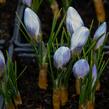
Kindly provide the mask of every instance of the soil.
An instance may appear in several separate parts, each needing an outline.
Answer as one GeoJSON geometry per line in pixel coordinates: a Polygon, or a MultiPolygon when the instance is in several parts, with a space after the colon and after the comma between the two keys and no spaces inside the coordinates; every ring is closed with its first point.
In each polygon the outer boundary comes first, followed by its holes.
{"type": "MultiPolygon", "coordinates": [[[[34,59],[32,63],[27,64],[26,60],[18,58],[15,53],[15,57],[14,57],[17,62],[18,68],[18,73],[20,73],[25,66],[26,65],[27,65],[27,69],[26,70],[21,76],[18,81],[18,87],[21,94],[22,99],[23,103],[20,107],[19,105],[19,109],[53,109],[52,106],[52,90],[49,84],[49,88],[47,91],[41,90],[39,89],[37,85],[38,69],[37,62],[36,64],[34,59]]],[[[1,13],[0,20],[0,37],[2,33],[2,38],[5,39],[5,38],[8,39],[12,34],[12,33],[14,22],[13,18],[14,19],[15,14],[15,10],[17,2],[13,0],[10,3],[9,1],[11,0],[7,0],[7,4],[4,6],[0,7],[0,15],[1,13]],[[5,37],[4,33],[9,35],[5,37]],[[4,15],[4,11],[6,12],[4,15]],[[12,6],[13,8],[10,7],[12,6]]],[[[74,0],[73,5],[78,11],[82,17],[85,23],[85,25],[89,27],[92,21],[93,18],[94,20],[94,26],[93,31],[97,27],[98,23],[95,16],[96,16],[94,9],[92,0],[75,0],[77,1],[74,0]]],[[[109,109],[109,84],[108,86],[109,78],[109,72],[108,74],[109,67],[107,68],[106,68],[101,78],[101,87],[100,91],[96,93],[95,108],[96,109],[109,109]]],[[[52,15],[50,7],[48,5],[47,0],[44,1],[46,2],[42,4],[38,14],[41,20],[42,24],[42,29],[44,37],[44,40],[47,40],[47,36],[48,37],[51,30],[52,20],[52,15]]],[[[71,78],[69,82],[69,100],[66,106],[64,107],[61,108],[63,109],[77,109],[78,107],[78,98],[79,97],[75,96],[74,79],[72,75],[71,78]]],[[[104,3],[106,11],[106,16],[107,24],[109,21],[109,13],[108,15],[109,9],[109,2],[108,0],[104,0],[104,3]]],[[[59,0],[58,1],[61,8],[61,4],[59,0]]]]}
{"type": "Polygon", "coordinates": [[[17,6],[18,0],[13,0],[9,1],[11,0],[6,0],[6,4],[0,4],[0,39],[9,40],[11,37],[13,33],[14,21],[15,17],[15,13],[17,6]]]}

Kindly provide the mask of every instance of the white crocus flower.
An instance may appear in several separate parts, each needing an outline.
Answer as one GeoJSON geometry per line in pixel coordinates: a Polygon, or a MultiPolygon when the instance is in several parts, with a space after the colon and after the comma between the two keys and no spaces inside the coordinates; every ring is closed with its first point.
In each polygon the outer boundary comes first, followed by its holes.
{"type": "Polygon", "coordinates": [[[40,20],[36,13],[32,10],[30,8],[26,8],[24,14],[24,23],[28,32],[33,38],[34,39],[37,41],[40,39],[41,31],[40,20]]]}
{"type": "Polygon", "coordinates": [[[83,79],[89,72],[90,68],[87,60],[83,59],[81,59],[77,61],[74,65],[72,70],[75,77],[75,78],[79,78],[77,79],[82,78],[83,79]]]}
{"type": "Polygon", "coordinates": [[[1,50],[0,51],[0,79],[2,77],[5,69],[5,59],[3,54],[1,50]]]}
{"type": "Polygon", "coordinates": [[[78,12],[72,7],[69,7],[67,11],[66,22],[67,31],[69,32],[72,37],[73,32],[74,32],[79,28],[84,25],[83,21],[80,16],[78,12]]]}
{"type": "Polygon", "coordinates": [[[106,29],[107,29],[107,25],[106,25],[106,22],[103,23],[99,26],[94,35],[94,40],[96,40],[99,39],[97,43],[95,49],[98,49],[98,48],[103,45],[106,36],[106,29]],[[101,38],[100,38],[101,37],[101,38]],[[99,38],[100,38],[100,39],[99,38]]]}
{"type": "Polygon", "coordinates": [[[55,53],[53,57],[54,61],[54,64],[57,69],[61,68],[61,70],[64,66],[65,65],[68,63],[71,57],[70,49],[67,47],[61,46],[63,47],[58,48],[55,53]]]}
{"type": "Polygon", "coordinates": [[[81,52],[82,48],[86,43],[88,39],[89,33],[89,29],[85,27],[81,27],[77,29],[72,36],[71,41],[71,50],[72,54],[79,53],[81,52]]]}

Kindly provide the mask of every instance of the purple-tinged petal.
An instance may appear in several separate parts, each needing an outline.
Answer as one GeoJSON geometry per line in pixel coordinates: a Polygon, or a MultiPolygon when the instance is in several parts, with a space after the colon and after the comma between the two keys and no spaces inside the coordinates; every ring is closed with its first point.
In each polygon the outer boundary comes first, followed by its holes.
{"type": "Polygon", "coordinates": [[[71,41],[71,48],[72,54],[76,52],[80,53],[82,49],[82,48],[86,43],[88,39],[89,35],[89,29],[85,27],[80,27],[80,28],[76,30],[72,36],[71,41]]]}
{"type": "Polygon", "coordinates": [[[73,69],[73,73],[76,78],[84,78],[84,76],[85,76],[89,73],[90,67],[89,69],[89,65],[87,61],[88,60],[82,59],[79,60],[74,64],[73,69]]]}
{"type": "Polygon", "coordinates": [[[94,35],[94,39],[96,39],[97,40],[101,35],[105,36],[104,35],[102,35],[106,33],[107,25],[106,27],[106,22],[105,22],[101,24],[96,31],[94,35]]]}
{"type": "Polygon", "coordinates": [[[35,12],[29,8],[26,8],[24,14],[24,23],[29,34],[37,41],[41,33],[40,19],[39,18],[35,12]]]}
{"type": "Polygon", "coordinates": [[[30,7],[32,3],[32,0],[23,0],[22,2],[28,6],[30,7]]]}
{"type": "Polygon", "coordinates": [[[97,40],[98,38],[100,38],[97,43],[95,49],[98,49],[99,47],[103,45],[106,36],[106,29],[107,29],[107,25],[106,25],[106,22],[103,23],[98,28],[96,31],[94,35],[94,39],[96,39],[97,40]],[[101,37],[101,38],[100,38],[101,37]]]}
{"type": "Polygon", "coordinates": [[[95,63],[92,68],[92,77],[93,81],[92,86],[93,87],[96,81],[97,77],[97,69],[95,63]]]}
{"type": "Polygon", "coordinates": [[[69,7],[67,11],[66,22],[67,31],[69,32],[71,36],[72,36],[72,35],[74,32],[75,31],[80,27],[84,25],[83,20],[82,20],[80,15],[79,14],[73,7],[69,7]]]}
{"type": "Polygon", "coordinates": [[[1,50],[0,51],[0,76],[1,78],[3,74],[5,69],[5,59],[3,54],[1,50]]]}
{"type": "Polygon", "coordinates": [[[68,63],[71,57],[70,49],[67,47],[61,46],[63,47],[58,48],[55,53],[53,57],[54,61],[54,64],[57,69],[61,68],[62,70],[63,66],[64,66],[68,63]]]}

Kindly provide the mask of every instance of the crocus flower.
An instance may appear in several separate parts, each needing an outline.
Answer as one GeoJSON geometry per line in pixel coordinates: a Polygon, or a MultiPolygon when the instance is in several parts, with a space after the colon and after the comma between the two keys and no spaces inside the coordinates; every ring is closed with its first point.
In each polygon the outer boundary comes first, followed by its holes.
{"type": "Polygon", "coordinates": [[[82,78],[83,80],[84,76],[85,76],[89,73],[90,67],[89,69],[89,65],[87,61],[88,60],[82,59],[79,60],[74,64],[73,69],[74,76],[77,78],[82,78]]]}
{"type": "Polygon", "coordinates": [[[3,54],[1,50],[0,51],[0,79],[2,77],[4,72],[5,66],[5,59],[3,54]]]}
{"type": "Polygon", "coordinates": [[[107,27],[106,22],[105,22],[101,24],[96,31],[94,35],[94,39],[97,40],[99,37],[100,39],[98,41],[96,45],[95,49],[97,49],[101,46],[103,45],[104,40],[106,36],[106,31],[107,27]],[[100,37],[101,37],[102,38],[100,38],[100,37]]]}
{"type": "Polygon", "coordinates": [[[92,87],[93,87],[96,81],[97,77],[97,69],[95,63],[92,68],[92,80],[93,78],[92,87]]]}
{"type": "Polygon", "coordinates": [[[69,32],[72,37],[73,32],[79,28],[80,27],[84,25],[84,24],[79,14],[73,7],[69,7],[67,11],[66,22],[67,31],[69,32]]]}
{"type": "Polygon", "coordinates": [[[89,29],[85,27],[81,27],[77,29],[72,36],[71,41],[71,48],[72,54],[75,53],[80,53],[82,49],[82,48],[86,43],[88,39],[89,33],[89,29]]]}
{"type": "Polygon", "coordinates": [[[62,69],[64,65],[66,65],[69,61],[71,57],[70,49],[67,47],[61,46],[63,47],[58,48],[55,53],[53,57],[54,61],[54,64],[57,69],[61,68],[62,69]]]}
{"type": "Polygon", "coordinates": [[[35,12],[29,8],[26,8],[24,14],[24,23],[29,34],[37,41],[38,40],[41,33],[40,21],[39,18],[35,12]]]}
{"type": "Polygon", "coordinates": [[[30,7],[32,3],[32,0],[23,0],[22,2],[28,6],[30,7]]]}

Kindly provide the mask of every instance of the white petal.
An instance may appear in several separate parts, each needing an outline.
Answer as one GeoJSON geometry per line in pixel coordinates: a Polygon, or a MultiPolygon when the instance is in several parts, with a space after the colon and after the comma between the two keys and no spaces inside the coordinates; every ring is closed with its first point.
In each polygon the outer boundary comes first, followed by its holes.
{"type": "Polygon", "coordinates": [[[107,29],[106,22],[105,22],[101,24],[96,31],[94,35],[94,39],[97,39],[102,35],[105,36],[106,30],[107,29]],[[103,34],[104,34],[105,35],[103,35],[103,34]]]}
{"type": "Polygon", "coordinates": [[[32,0],[23,0],[23,3],[30,7],[32,2],[32,0]]]}
{"type": "Polygon", "coordinates": [[[95,63],[94,66],[92,68],[92,77],[93,81],[92,86],[93,87],[96,81],[97,77],[97,69],[95,63]]]}
{"type": "Polygon", "coordinates": [[[71,57],[70,50],[68,47],[61,46],[63,47],[58,48],[55,53],[53,58],[54,60],[54,64],[56,68],[61,68],[68,63],[71,57]]]}
{"type": "Polygon", "coordinates": [[[37,38],[40,34],[41,30],[39,17],[36,15],[36,13],[29,8],[27,8],[25,9],[24,18],[24,22],[27,29],[27,30],[31,36],[36,37],[36,40],[37,38]]]}
{"type": "Polygon", "coordinates": [[[81,51],[82,48],[86,43],[88,39],[89,33],[89,29],[85,27],[80,27],[80,28],[76,30],[72,36],[71,41],[71,48],[72,54],[76,48],[78,49],[79,47],[81,51]]]}
{"type": "Polygon", "coordinates": [[[106,31],[107,27],[106,22],[105,22],[101,24],[96,31],[94,35],[94,39],[99,39],[97,38],[101,37],[98,41],[96,45],[95,49],[97,49],[101,46],[103,45],[106,35],[106,31]]]}
{"type": "Polygon", "coordinates": [[[66,22],[67,31],[71,34],[69,35],[72,35],[74,31],[75,31],[80,27],[84,25],[84,24],[79,14],[73,7],[69,7],[67,11],[66,22]]]}
{"type": "Polygon", "coordinates": [[[0,51],[0,77],[1,77],[4,71],[5,67],[5,59],[3,54],[1,50],[0,51]]]}
{"type": "Polygon", "coordinates": [[[96,49],[100,48],[100,46],[102,46],[104,42],[105,38],[105,36],[102,36],[98,41],[95,48],[96,49]]]}
{"type": "Polygon", "coordinates": [[[90,67],[89,69],[89,65],[87,61],[88,60],[82,59],[79,60],[74,64],[73,69],[74,76],[77,78],[84,78],[84,76],[85,76],[89,73],[90,67]]]}

